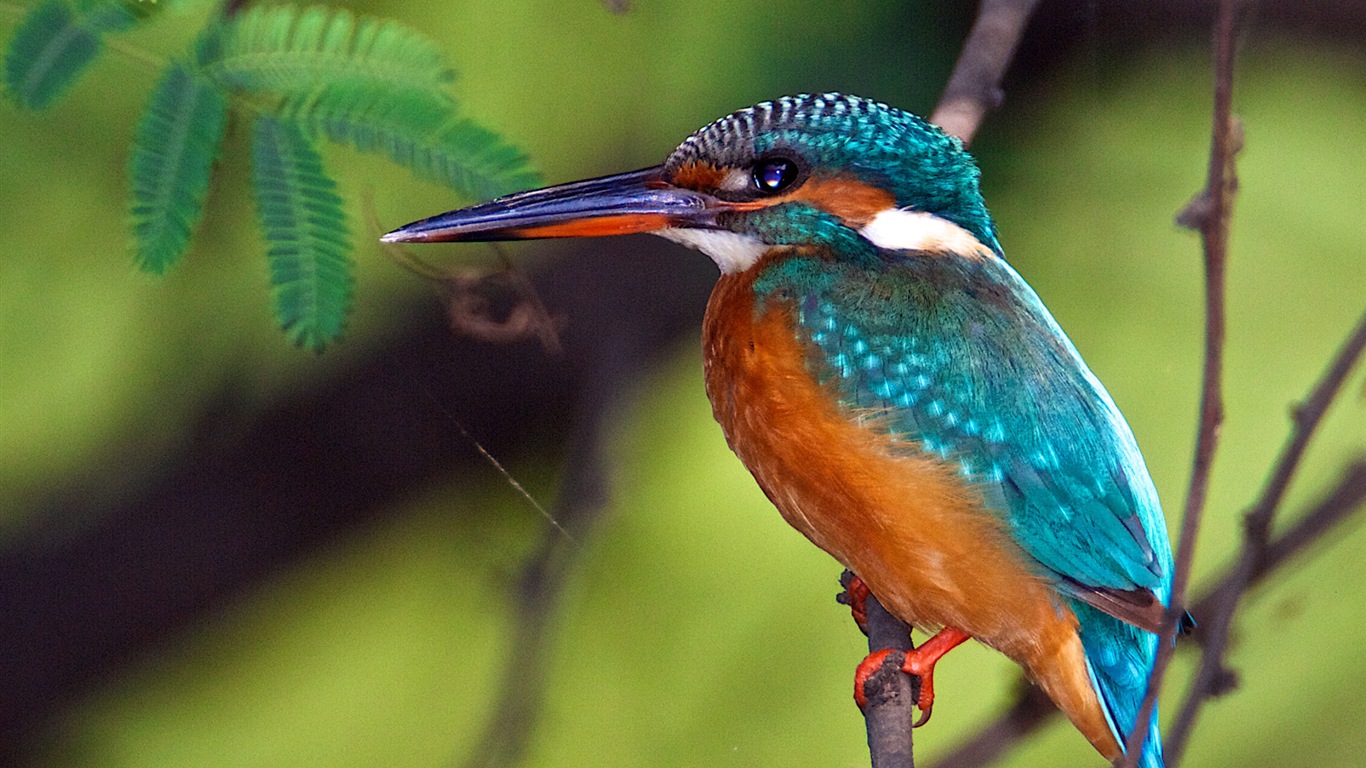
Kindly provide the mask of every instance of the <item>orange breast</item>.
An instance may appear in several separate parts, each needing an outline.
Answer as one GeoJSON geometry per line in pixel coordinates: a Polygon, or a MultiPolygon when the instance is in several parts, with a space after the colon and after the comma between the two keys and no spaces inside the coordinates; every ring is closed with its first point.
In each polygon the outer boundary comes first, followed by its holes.
{"type": "Polygon", "coordinates": [[[1103,754],[1114,758],[1119,753],[1089,680],[1073,614],[1060,602],[1050,585],[1026,566],[1026,556],[997,517],[984,510],[975,490],[937,458],[918,453],[871,426],[877,416],[852,414],[810,375],[803,360],[810,351],[795,334],[792,308],[772,305],[758,316],[752,288],[754,276],[775,257],[771,255],[748,272],[723,276],[711,297],[703,327],[707,392],[729,443],[788,522],[862,578],[890,611],[924,631],[954,625],[1015,660],[1041,685],[1103,754]]]}

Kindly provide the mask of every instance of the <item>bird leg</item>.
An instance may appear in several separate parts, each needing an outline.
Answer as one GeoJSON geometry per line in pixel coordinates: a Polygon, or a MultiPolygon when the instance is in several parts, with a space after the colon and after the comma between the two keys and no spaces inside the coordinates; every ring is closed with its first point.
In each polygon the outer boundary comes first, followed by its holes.
{"type": "MultiPolygon", "coordinates": [[[[916,705],[923,713],[913,727],[919,727],[929,721],[932,711],[934,695],[933,682],[934,665],[951,650],[969,639],[970,635],[955,627],[945,627],[918,647],[905,653],[905,660],[899,668],[904,672],[920,679],[919,693],[916,705]]],[[[867,701],[863,686],[869,678],[880,669],[891,649],[884,649],[871,654],[860,663],[855,674],[855,700],[861,709],[866,707],[867,701]]]]}

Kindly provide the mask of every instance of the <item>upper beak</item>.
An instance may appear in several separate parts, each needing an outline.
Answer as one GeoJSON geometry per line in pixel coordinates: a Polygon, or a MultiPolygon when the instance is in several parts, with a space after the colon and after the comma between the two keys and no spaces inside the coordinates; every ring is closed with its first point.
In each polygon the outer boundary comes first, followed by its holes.
{"type": "Polygon", "coordinates": [[[661,166],[632,172],[564,184],[505,196],[488,202],[414,222],[382,236],[384,242],[484,241],[540,238],[601,236],[655,231],[672,227],[706,228],[714,225],[716,213],[736,206],[707,194],[674,186],[663,180],[661,166]]]}

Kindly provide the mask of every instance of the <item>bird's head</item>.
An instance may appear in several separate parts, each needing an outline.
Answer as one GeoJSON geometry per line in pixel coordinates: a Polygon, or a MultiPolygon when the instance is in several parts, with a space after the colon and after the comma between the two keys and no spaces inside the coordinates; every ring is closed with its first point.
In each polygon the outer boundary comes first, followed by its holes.
{"type": "Polygon", "coordinates": [[[703,250],[726,272],[744,271],[774,246],[809,247],[843,258],[876,258],[879,250],[953,252],[975,258],[1000,253],[993,226],[979,191],[977,166],[958,141],[912,114],[864,98],[832,94],[790,96],[741,110],[710,124],[687,138],[659,167],[520,193],[416,222],[383,236],[386,242],[477,241],[610,235],[647,231],[703,250]]]}

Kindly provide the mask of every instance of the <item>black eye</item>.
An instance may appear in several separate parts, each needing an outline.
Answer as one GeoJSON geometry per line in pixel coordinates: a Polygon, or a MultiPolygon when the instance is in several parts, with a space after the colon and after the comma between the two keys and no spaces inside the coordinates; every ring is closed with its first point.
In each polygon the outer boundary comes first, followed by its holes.
{"type": "Polygon", "coordinates": [[[754,167],[752,179],[757,190],[769,194],[780,192],[790,186],[800,173],[797,164],[791,160],[780,158],[771,158],[764,160],[760,160],[754,167]]]}

